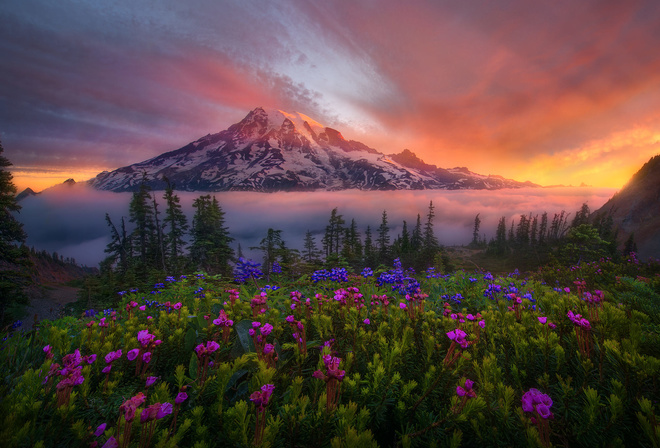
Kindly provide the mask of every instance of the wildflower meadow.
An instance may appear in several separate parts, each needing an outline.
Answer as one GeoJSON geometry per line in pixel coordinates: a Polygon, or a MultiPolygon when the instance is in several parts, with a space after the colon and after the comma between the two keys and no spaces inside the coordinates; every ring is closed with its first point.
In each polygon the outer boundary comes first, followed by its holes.
{"type": "Polygon", "coordinates": [[[393,266],[350,272],[343,268],[321,270],[297,279],[285,278],[275,266],[266,279],[258,263],[240,258],[232,278],[197,273],[164,279],[149,290],[132,289],[118,292],[111,308],[39,323],[32,328],[17,324],[7,330],[1,348],[0,435],[3,446],[18,447],[340,447],[434,447],[485,446],[660,447],[660,266],[657,261],[640,262],[632,257],[617,263],[607,260],[570,267],[546,267],[534,273],[495,275],[481,271],[437,274],[432,270],[416,273],[394,260],[393,266]]]}

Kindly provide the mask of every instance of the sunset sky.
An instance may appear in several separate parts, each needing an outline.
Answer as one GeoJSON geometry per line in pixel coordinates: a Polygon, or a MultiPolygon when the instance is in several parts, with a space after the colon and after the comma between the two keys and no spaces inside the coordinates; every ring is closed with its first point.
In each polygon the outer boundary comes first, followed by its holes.
{"type": "Polygon", "coordinates": [[[71,177],[81,180],[176,149],[204,135],[224,130],[258,106],[301,112],[386,154],[408,148],[427,162],[446,168],[464,165],[475,172],[531,181],[544,185],[565,184],[620,188],[641,165],[660,151],[660,1],[585,0],[403,1],[398,0],[340,1],[97,0],[3,0],[0,7],[0,135],[18,190],[30,186],[37,191],[71,177]]]}

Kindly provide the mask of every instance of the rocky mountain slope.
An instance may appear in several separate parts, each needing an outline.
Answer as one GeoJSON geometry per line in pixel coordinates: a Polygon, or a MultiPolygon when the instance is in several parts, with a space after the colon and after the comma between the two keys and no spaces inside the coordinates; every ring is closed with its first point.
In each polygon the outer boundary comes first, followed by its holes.
{"type": "Polygon", "coordinates": [[[166,187],[163,177],[167,177],[180,191],[257,191],[262,192],[360,189],[358,190],[483,189],[517,188],[536,185],[529,182],[519,182],[498,176],[486,176],[470,172],[467,168],[444,169],[425,163],[409,150],[393,155],[386,155],[357,141],[347,140],[337,130],[324,126],[302,114],[256,108],[241,121],[218,133],[208,135],[181,148],[135,164],[100,174],[88,182],[97,189],[119,192],[136,190],[146,174],[146,181],[152,189],[160,190],[166,187]]]}
{"type": "Polygon", "coordinates": [[[615,224],[620,230],[619,241],[626,241],[630,234],[634,234],[634,239],[638,247],[638,255],[643,258],[652,256],[660,259],[660,154],[649,160],[630,180],[627,184],[599,209],[593,213],[594,216],[611,213],[615,224]]]}

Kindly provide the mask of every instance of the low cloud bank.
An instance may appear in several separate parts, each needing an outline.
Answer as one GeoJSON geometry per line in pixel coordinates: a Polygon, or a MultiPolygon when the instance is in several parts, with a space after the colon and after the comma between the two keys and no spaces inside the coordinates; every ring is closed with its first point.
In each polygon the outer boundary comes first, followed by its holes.
{"type": "MultiPolygon", "coordinates": [[[[258,253],[249,251],[249,247],[256,246],[270,228],[282,230],[282,235],[288,246],[300,249],[307,229],[314,233],[318,247],[332,210],[336,207],[348,226],[353,218],[363,234],[369,224],[374,235],[381,222],[382,212],[386,210],[392,240],[400,233],[404,219],[411,230],[419,213],[424,224],[430,200],[435,208],[434,229],[439,241],[446,245],[468,244],[472,237],[474,218],[478,212],[482,222],[480,233],[488,238],[494,235],[498,220],[504,215],[509,222],[523,214],[541,215],[546,210],[550,217],[563,210],[573,214],[586,202],[593,211],[600,207],[616,192],[610,188],[580,188],[564,187],[545,189],[533,188],[491,191],[475,190],[443,191],[436,190],[373,192],[352,191],[301,193],[280,193],[224,192],[214,193],[225,213],[226,224],[234,241],[234,249],[240,243],[247,256],[259,257],[258,253]]],[[[21,201],[22,210],[18,216],[28,235],[27,244],[39,250],[56,251],[63,256],[75,258],[77,262],[95,267],[105,256],[103,251],[110,239],[110,233],[104,217],[107,212],[117,227],[123,215],[128,224],[130,193],[115,193],[92,190],[83,184],[72,186],[62,185],[21,201]]],[[[178,192],[183,208],[191,223],[194,210],[191,203],[203,193],[178,192]]],[[[155,192],[160,211],[164,212],[163,192],[155,192]]]]}

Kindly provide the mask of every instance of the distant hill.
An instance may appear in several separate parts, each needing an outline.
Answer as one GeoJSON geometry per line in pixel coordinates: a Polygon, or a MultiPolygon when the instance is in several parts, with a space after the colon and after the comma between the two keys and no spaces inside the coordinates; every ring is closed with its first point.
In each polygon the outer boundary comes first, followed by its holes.
{"type": "Polygon", "coordinates": [[[398,154],[387,155],[357,141],[346,140],[339,131],[322,125],[304,114],[256,108],[241,121],[218,133],[208,135],[181,148],[139,163],[102,173],[89,181],[93,188],[118,192],[138,190],[146,172],[146,182],[153,190],[163,190],[167,184],[162,180],[165,175],[180,191],[254,191],[265,192],[288,191],[334,191],[352,189],[364,190],[489,189],[539,187],[531,182],[520,182],[501,177],[476,174],[465,168],[443,169],[424,162],[408,149],[398,154]]]}
{"type": "Polygon", "coordinates": [[[638,254],[640,258],[656,257],[660,259],[660,154],[652,158],[630,179],[628,183],[599,209],[594,212],[593,216],[612,214],[615,225],[620,228],[619,241],[623,244],[631,234],[634,234],[634,239],[638,247],[638,254]]]}
{"type": "Polygon", "coordinates": [[[16,201],[19,202],[25,198],[38,195],[39,193],[34,192],[31,188],[28,187],[16,196],[16,201]]]}

